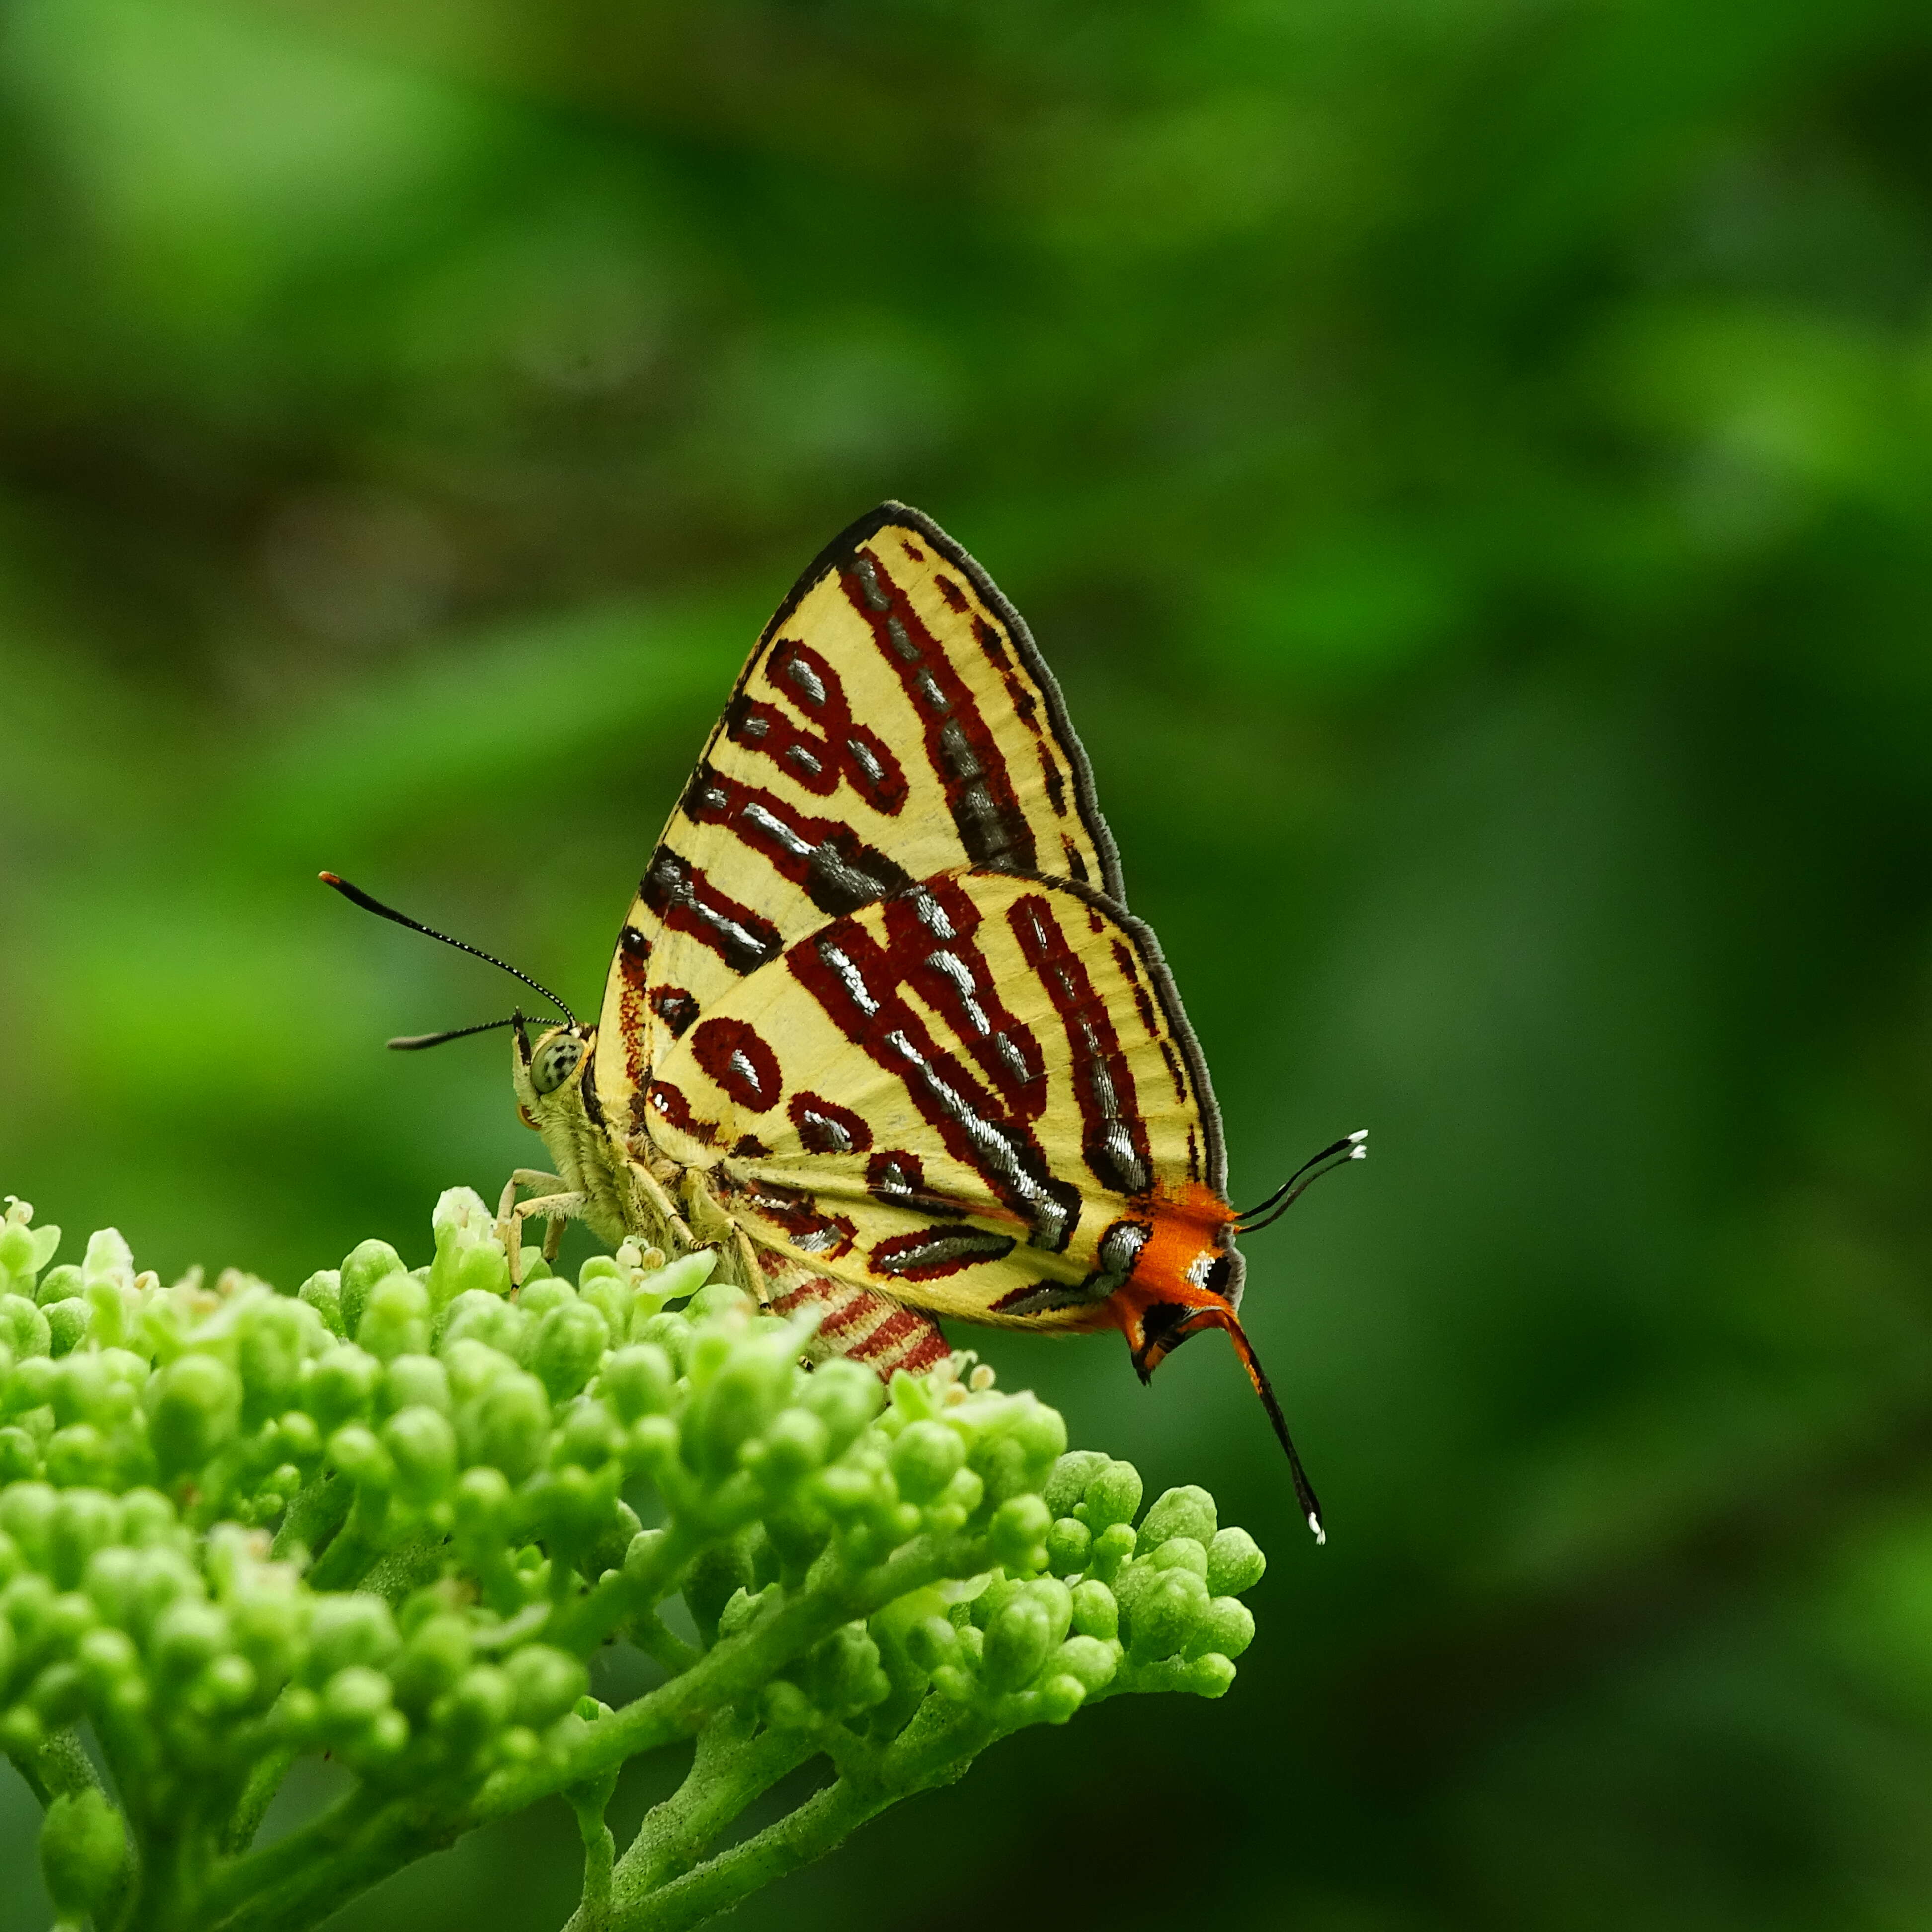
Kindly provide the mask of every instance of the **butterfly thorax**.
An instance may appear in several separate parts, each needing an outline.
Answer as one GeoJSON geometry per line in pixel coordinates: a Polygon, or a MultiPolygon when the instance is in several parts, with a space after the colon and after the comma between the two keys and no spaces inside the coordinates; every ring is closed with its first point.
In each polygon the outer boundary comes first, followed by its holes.
{"type": "Polygon", "coordinates": [[[531,1048],[520,1033],[512,1061],[512,1079],[520,1118],[542,1138],[555,1171],[570,1191],[585,1197],[583,1217],[601,1238],[614,1245],[633,1233],[671,1252],[676,1247],[640,1196],[629,1159],[607,1130],[592,1082],[596,1030],[558,1028],[542,1035],[531,1048]]]}

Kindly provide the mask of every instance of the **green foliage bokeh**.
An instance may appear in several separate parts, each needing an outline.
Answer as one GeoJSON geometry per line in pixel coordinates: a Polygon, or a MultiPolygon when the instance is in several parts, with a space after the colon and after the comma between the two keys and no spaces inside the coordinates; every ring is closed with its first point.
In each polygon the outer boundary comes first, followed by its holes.
{"type": "MultiPolygon", "coordinates": [[[[887,494],[919,503],[977,554],[1034,626],[1091,753],[1136,906],[1160,931],[1218,1079],[1241,1200],[1340,1131],[1371,1126],[1376,1156],[1253,1244],[1247,1312],[1324,1496],[1330,1547],[1304,1549],[1264,1422],[1217,1341],[1183,1351],[1143,1394],[1118,1346],[994,1338],[988,1356],[1158,1486],[1198,1478],[1278,1556],[1253,1604],[1268,1634],[1228,1701],[1115,1706],[884,1821],[841,1858],[748,1906],[744,1925],[948,1927],[1022,1898],[1061,1919],[1384,1928],[1890,1926],[1932,1910],[1924,1821],[1932,1793],[1932,32],[1922,10],[1864,0],[1126,4],[557,5],[23,0],[0,23],[0,1175],[75,1234],[111,1220],[158,1266],[238,1264],[290,1285],[370,1229],[400,1242],[452,1174],[489,1193],[536,1146],[514,1121],[500,1040],[398,1060],[380,1040],[506,1011],[507,982],[350,911],[313,881],[327,865],[593,1005],[627,892],[747,645],[798,568],[845,520],[887,494]]],[[[344,1926],[554,1923],[574,1892],[575,1828],[562,1809],[407,1876],[344,1926]]],[[[0,1784],[0,1929],[40,1925],[23,1790],[0,1784]]]]}

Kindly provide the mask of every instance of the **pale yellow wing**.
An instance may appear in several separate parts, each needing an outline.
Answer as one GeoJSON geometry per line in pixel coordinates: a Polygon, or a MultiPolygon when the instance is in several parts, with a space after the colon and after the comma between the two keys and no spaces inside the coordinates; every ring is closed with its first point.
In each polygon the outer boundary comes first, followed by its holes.
{"type": "Polygon", "coordinates": [[[800,936],[925,877],[974,865],[1072,880],[1121,897],[1118,857],[1094,800],[1090,772],[1053,680],[1021,620],[971,558],[916,510],[889,502],[843,532],[802,576],[758,641],[644,877],[620,938],[600,1020],[595,1079],[605,1115],[621,1134],[644,1125],[638,1107],[645,1082],[696,1023],[800,936]]]}
{"type": "MultiPolygon", "coordinates": [[[[720,996],[662,1064],[645,1096],[653,1138],[676,1161],[701,1171],[722,1205],[770,1255],[941,1316],[1030,1326],[1083,1326],[1169,1236],[1203,1250],[1228,1220],[1219,1121],[1199,1055],[1150,932],[1093,888],[983,868],[942,872],[812,932],[720,996]]],[[[1239,1296],[1239,1258],[1229,1249],[1210,1287],[1232,1302],[1239,1296]]]]}

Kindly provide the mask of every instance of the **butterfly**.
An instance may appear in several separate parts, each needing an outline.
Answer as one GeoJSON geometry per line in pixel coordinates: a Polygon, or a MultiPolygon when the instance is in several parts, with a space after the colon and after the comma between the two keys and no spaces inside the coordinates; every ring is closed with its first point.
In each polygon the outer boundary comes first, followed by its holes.
{"type": "MultiPolygon", "coordinates": [[[[564,1016],[538,1028],[524,1016],[389,1042],[411,1048],[509,1025],[518,1111],[544,1140],[555,1171],[517,1170],[504,1198],[514,1280],[526,1220],[548,1221],[547,1252],[572,1216],[614,1243],[629,1235],[674,1254],[716,1248],[718,1272],[780,1314],[815,1311],[818,1347],[892,1372],[928,1368],[950,1352],[937,1318],[1054,1332],[1118,1330],[1144,1382],[1174,1347],[1209,1328],[1229,1335],[1282,1446],[1310,1528],[1325,1541],[1320,1511],[1278,1402],[1238,1318],[1245,1270],[1236,1235],[1269,1224],[1320,1174],[1364,1154],[1365,1133],[1339,1140],[1245,1214],[1228,1203],[1222,1126],[1202,1054],[1152,932],[1126,910],[1119,859],[1058,687],[1021,619],[974,560],[920,511],[889,502],[850,525],[806,570],[758,641],[640,880],[618,940],[595,1025],[514,967],[452,939],[530,985],[564,1016]]],[[[366,910],[448,940],[328,872],[322,878],[366,910]]]]}

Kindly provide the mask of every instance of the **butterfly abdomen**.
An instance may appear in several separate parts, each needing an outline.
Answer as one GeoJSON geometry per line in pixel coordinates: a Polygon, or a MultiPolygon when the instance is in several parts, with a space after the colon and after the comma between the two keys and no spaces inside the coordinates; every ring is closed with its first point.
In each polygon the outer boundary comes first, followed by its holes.
{"type": "Polygon", "coordinates": [[[812,1310],[821,1316],[812,1354],[818,1359],[841,1354],[866,1364],[886,1382],[901,1368],[914,1375],[926,1372],[950,1353],[949,1346],[931,1318],[865,1287],[810,1274],[770,1303],[770,1312],[788,1318],[812,1310]]]}

